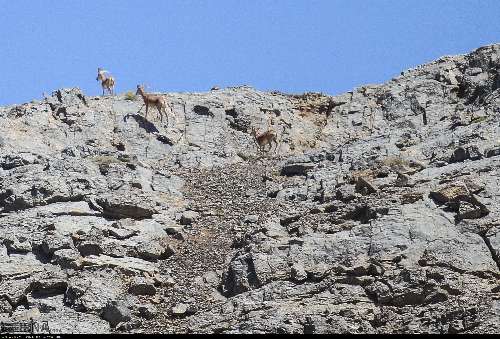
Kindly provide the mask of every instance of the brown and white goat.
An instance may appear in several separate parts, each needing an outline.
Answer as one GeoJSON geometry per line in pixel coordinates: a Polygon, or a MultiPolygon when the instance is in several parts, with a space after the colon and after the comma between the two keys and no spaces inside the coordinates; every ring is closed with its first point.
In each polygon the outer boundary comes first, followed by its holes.
{"type": "Polygon", "coordinates": [[[104,74],[108,72],[101,68],[98,68],[98,72],[96,80],[101,82],[101,84],[103,92],[103,97],[105,94],[105,88],[111,95],[115,95],[114,94],[115,79],[111,76],[106,76],[108,75],[104,74]]]}

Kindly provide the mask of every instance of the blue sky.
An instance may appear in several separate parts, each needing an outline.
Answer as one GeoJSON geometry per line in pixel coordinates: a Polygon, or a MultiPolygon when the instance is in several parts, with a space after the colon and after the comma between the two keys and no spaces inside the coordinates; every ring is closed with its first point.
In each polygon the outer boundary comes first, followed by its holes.
{"type": "Polygon", "coordinates": [[[132,91],[138,83],[145,83],[151,91],[176,92],[206,91],[215,84],[221,87],[247,84],[262,90],[278,90],[291,93],[310,91],[338,94],[367,83],[380,83],[390,79],[401,71],[446,55],[465,53],[483,45],[500,42],[500,1],[496,0],[150,0],[146,1],[132,0],[0,0],[0,105],[19,103],[41,98],[43,92],[49,94],[57,88],[78,86],[88,95],[98,95],[101,90],[95,79],[97,66],[105,67],[117,78],[116,92],[132,91]]]}

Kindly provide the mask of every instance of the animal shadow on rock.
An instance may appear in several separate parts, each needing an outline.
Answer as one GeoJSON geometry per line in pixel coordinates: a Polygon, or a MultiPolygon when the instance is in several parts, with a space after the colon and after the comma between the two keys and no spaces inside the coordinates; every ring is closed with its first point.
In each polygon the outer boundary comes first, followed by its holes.
{"type": "Polygon", "coordinates": [[[135,121],[140,125],[138,126],[142,128],[145,130],[149,133],[159,133],[159,131],[154,124],[147,120],[141,115],[137,113],[135,114],[130,113],[126,115],[125,115],[123,119],[124,123],[125,122],[131,117],[135,119],[135,121]]]}

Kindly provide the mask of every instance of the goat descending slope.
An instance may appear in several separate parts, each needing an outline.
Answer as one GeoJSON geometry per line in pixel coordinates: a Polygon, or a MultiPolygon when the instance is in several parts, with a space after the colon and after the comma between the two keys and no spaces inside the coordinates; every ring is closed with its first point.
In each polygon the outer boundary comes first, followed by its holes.
{"type": "MultiPolygon", "coordinates": [[[[143,86],[137,84],[137,88],[136,95],[141,95],[144,101],[144,104],[146,107],[145,119],[147,119],[147,115],[148,111],[150,105],[156,107],[159,112],[161,121],[163,121],[163,112],[165,113],[167,120],[167,127],[168,125],[168,114],[166,110],[167,104],[165,100],[162,96],[158,95],[145,93],[143,86]]],[[[142,106],[139,111],[139,113],[142,108],[142,106]]]]}
{"type": "Polygon", "coordinates": [[[105,94],[105,88],[111,95],[115,95],[114,94],[115,79],[111,76],[106,76],[105,73],[109,73],[102,68],[98,68],[98,72],[97,76],[96,81],[101,81],[101,85],[103,90],[103,97],[105,94]]]}
{"type": "Polygon", "coordinates": [[[272,127],[263,133],[258,134],[254,127],[252,127],[252,129],[251,133],[254,138],[255,142],[256,142],[260,151],[264,151],[266,145],[269,145],[269,149],[268,152],[271,151],[273,142],[275,145],[275,153],[278,147],[277,134],[276,132],[272,127]]]}

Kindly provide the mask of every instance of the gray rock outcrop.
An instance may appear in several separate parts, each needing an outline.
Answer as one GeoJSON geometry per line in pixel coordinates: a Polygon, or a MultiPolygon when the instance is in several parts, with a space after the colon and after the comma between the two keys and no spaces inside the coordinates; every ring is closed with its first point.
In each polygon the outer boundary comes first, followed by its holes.
{"type": "Polygon", "coordinates": [[[500,44],[478,48],[467,55],[449,56],[404,72],[384,84],[364,86],[336,97],[313,92],[297,95],[261,91],[245,86],[214,90],[204,93],[164,93],[175,114],[168,126],[151,114],[147,120],[138,112],[142,102],[124,96],[88,97],[77,88],[57,90],[43,101],[0,108],[0,322],[29,321],[46,322],[53,333],[489,333],[500,332],[500,44]],[[277,152],[259,152],[250,130],[264,131],[270,126],[278,133],[277,152]]]}

